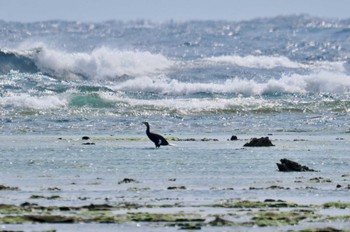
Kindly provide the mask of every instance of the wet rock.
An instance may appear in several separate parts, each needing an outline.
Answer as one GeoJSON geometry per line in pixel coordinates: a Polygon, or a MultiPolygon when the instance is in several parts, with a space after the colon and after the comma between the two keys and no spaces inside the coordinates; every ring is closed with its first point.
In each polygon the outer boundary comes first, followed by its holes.
{"type": "Polygon", "coordinates": [[[20,189],[17,187],[13,187],[2,185],[0,185],[0,192],[1,190],[6,191],[15,191],[20,189]]]}
{"type": "Polygon", "coordinates": [[[85,142],[87,143],[82,143],[82,145],[95,145],[95,143],[91,142],[85,142]]]}
{"type": "Polygon", "coordinates": [[[88,136],[84,136],[83,135],[82,140],[89,140],[91,138],[88,136]]]}
{"type": "Polygon", "coordinates": [[[211,220],[208,224],[208,225],[213,226],[234,226],[234,222],[224,219],[221,218],[217,216],[216,217],[212,222],[211,220]]]}
{"type": "Polygon", "coordinates": [[[326,179],[322,177],[314,177],[316,178],[312,178],[311,177],[310,182],[321,183],[330,183],[333,181],[330,179],[326,179]]]}
{"type": "Polygon", "coordinates": [[[180,223],[176,225],[178,226],[180,230],[190,230],[188,231],[195,230],[201,230],[202,226],[201,224],[195,223],[196,224],[188,223],[180,223]]]}
{"type": "Polygon", "coordinates": [[[204,142],[211,141],[220,141],[218,139],[204,138],[203,137],[200,141],[204,142]]]}
{"type": "Polygon", "coordinates": [[[61,191],[61,189],[57,187],[51,187],[53,188],[48,188],[48,191],[61,191]]]}
{"type": "Polygon", "coordinates": [[[232,141],[238,140],[238,137],[234,135],[232,135],[230,139],[232,141]]]}
{"type": "Polygon", "coordinates": [[[269,137],[263,137],[259,138],[252,138],[251,141],[243,145],[246,147],[259,147],[274,146],[270,140],[269,137]]]}
{"type": "Polygon", "coordinates": [[[124,178],[123,180],[118,182],[118,184],[130,183],[134,182],[135,183],[139,183],[139,181],[129,178],[124,178]]]}
{"type": "Polygon", "coordinates": [[[91,210],[89,211],[96,210],[94,211],[104,210],[108,210],[114,207],[110,206],[112,205],[104,204],[89,204],[91,205],[83,206],[80,208],[91,210]]]}
{"type": "Polygon", "coordinates": [[[315,170],[308,168],[310,167],[304,166],[296,162],[286,159],[281,159],[280,162],[282,163],[276,163],[278,167],[279,171],[284,172],[290,172],[294,171],[299,172],[304,172],[308,171],[311,172],[315,172],[315,170]]]}
{"type": "Polygon", "coordinates": [[[184,186],[171,186],[166,189],[170,190],[186,190],[186,187],[184,186]]]}
{"type": "Polygon", "coordinates": [[[34,207],[39,205],[35,203],[25,202],[21,204],[20,203],[20,207],[26,208],[27,207],[33,207],[34,205],[34,207]]]}
{"type": "Polygon", "coordinates": [[[26,220],[38,223],[74,223],[77,221],[75,217],[62,216],[56,215],[26,215],[25,218],[26,220]]]}

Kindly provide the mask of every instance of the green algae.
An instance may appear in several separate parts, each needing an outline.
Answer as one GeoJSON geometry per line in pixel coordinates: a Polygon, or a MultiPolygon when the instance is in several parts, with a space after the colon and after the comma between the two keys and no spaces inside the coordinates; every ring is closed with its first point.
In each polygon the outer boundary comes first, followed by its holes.
{"type": "Polygon", "coordinates": [[[329,227],[325,227],[327,228],[317,228],[307,229],[301,230],[298,232],[349,232],[350,230],[340,230],[335,228],[329,227]]]}
{"type": "Polygon", "coordinates": [[[131,221],[138,222],[195,222],[201,222],[206,220],[204,218],[196,217],[193,214],[175,213],[172,214],[158,213],[138,212],[136,213],[128,213],[127,216],[131,221]]]}
{"type": "Polygon", "coordinates": [[[299,222],[303,220],[316,218],[320,216],[316,215],[313,211],[299,211],[273,212],[269,211],[267,212],[258,212],[257,215],[252,217],[252,225],[256,225],[260,227],[273,226],[278,226],[295,225],[299,224],[299,222]]]}
{"type": "Polygon", "coordinates": [[[323,204],[323,208],[334,208],[343,209],[350,208],[350,203],[338,202],[330,202],[323,204]]]}
{"type": "Polygon", "coordinates": [[[14,205],[0,204],[0,215],[13,214],[17,214],[22,212],[24,210],[21,210],[18,206],[14,205]]]}
{"type": "Polygon", "coordinates": [[[239,201],[237,202],[227,202],[219,204],[215,204],[211,206],[213,207],[232,208],[294,208],[299,206],[298,204],[294,203],[290,203],[282,201],[267,202],[255,201],[239,201]]]}
{"type": "Polygon", "coordinates": [[[60,199],[61,197],[57,195],[49,196],[34,195],[33,195],[29,198],[32,199],[45,199],[49,200],[60,199]]]}
{"type": "MultiPolygon", "coordinates": [[[[301,206],[296,204],[277,200],[268,199],[263,202],[259,201],[250,201],[246,200],[236,201],[232,199],[221,204],[207,205],[189,205],[185,206],[178,203],[162,205],[145,204],[145,205],[134,202],[120,202],[114,205],[106,204],[94,204],[79,206],[41,206],[25,202],[19,206],[13,205],[0,205],[0,224],[21,224],[44,223],[116,223],[118,224],[132,222],[155,223],[161,226],[171,226],[186,230],[191,230],[200,229],[205,226],[214,227],[248,227],[252,226],[263,227],[273,227],[297,225],[303,222],[329,222],[350,221],[350,216],[346,215],[336,216],[332,217],[318,214],[317,210],[324,208],[326,204],[320,205],[301,206]],[[189,213],[183,210],[178,212],[177,210],[170,213],[158,213],[144,212],[148,208],[156,209],[165,209],[178,208],[180,207],[196,207],[201,213],[189,213]],[[208,208],[216,208],[214,207],[231,208],[227,212],[216,215],[211,215],[203,212],[208,208]],[[239,220],[231,221],[232,215],[239,220]]],[[[333,203],[328,203],[329,207],[333,207],[333,203]]]]}

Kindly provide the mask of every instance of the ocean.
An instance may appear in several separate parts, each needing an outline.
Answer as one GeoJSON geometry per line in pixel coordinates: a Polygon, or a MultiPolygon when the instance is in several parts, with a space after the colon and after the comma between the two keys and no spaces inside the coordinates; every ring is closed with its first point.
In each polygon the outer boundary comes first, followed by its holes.
{"type": "Polygon", "coordinates": [[[350,229],[350,168],[349,148],[350,134],[350,19],[340,20],[298,15],[256,19],[247,21],[170,21],[159,23],[143,20],[126,22],[108,21],[99,23],[58,21],[24,23],[0,21],[0,185],[4,187],[0,192],[0,204],[17,208],[16,213],[1,210],[0,224],[2,229],[31,231],[46,230],[69,231],[174,231],[180,229],[201,229],[205,231],[222,231],[234,229],[241,231],[278,229],[282,231],[324,227],[350,229]],[[308,219],[294,223],[259,224],[257,208],[271,211],[275,214],[289,212],[291,207],[274,208],[270,205],[243,207],[226,207],[226,203],[251,202],[292,202],[299,205],[291,210],[303,214],[305,206],[313,215],[301,215],[308,219]],[[45,214],[38,207],[69,207],[82,207],[68,210],[68,214],[55,208],[50,215],[76,216],[75,220],[58,224],[30,219],[23,203],[30,204],[32,214],[45,214]],[[308,166],[318,172],[279,173],[276,165],[284,157],[308,166]],[[151,131],[161,134],[175,145],[156,149],[145,133],[144,121],[150,122],[151,131]],[[242,147],[253,137],[269,137],[275,146],[259,148],[242,147]],[[103,205],[103,220],[86,219],[86,205],[103,205]],[[210,223],[217,217],[227,221],[218,228],[210,223]],[[168,220],[150,218],[152,214],[176,217],[168,220]],[[331,202],[343,203],[342,207],[325,207],[331,202]],[[147,218],[135,218],[141,214],[147,214],[147,218]],[[232,135],[237,136],[238,140],[230,141],[232,135]],[[195,214],[198,220],[189,221],[195,214]],[[89,140],[82,140],[82,136],[89,136],[89,140]],[[15,216],[23,220],[11,221],[15,216]],[[121,207],[121,203],[133,204],[121,207]]]}

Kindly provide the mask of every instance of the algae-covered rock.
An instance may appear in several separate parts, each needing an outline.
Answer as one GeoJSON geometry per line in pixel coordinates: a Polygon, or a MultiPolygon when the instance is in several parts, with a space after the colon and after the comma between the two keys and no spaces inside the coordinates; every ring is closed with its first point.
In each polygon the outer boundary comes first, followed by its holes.
{"type": "Polygon", "coordinates": [[[13,187],[2,185],[0,185],[0,191],[16,191],[20,189],[17,187],[13,187]]]}
{"type": "Polygon", "coordinates": [[[124,179],[118,182],[118,184],[122,184],[133,183],[138,183],[140,182],[136,180],[131,178],[124,178],[124,179]]]}
{"type": "Polygon", "coordinates": [[[208,225],[213,226],[232,226],[237,225],[234,222],[221,218],[217,216],[216,216],[214,220],[209,222],[208,221],[208,225]]]}
{"type": "Polygon", "coordinates": [[[253,223],[253,224],[261,227],[270,226],[280,226],[291,225],[295,225],[299,224],[299,222],[303,220],[312,218],[317,217],[314,213],[313,211],[286,211],[282,212],[258,212],[257,216],[252,217],[253,223]]]}
{"type": "Polygon", "coordinates": [[[336,208],[343,209],[350,208],[350,203],[340,202],[330,202],[323,204],[323,208],[336,208]]]}
{"type": "Polygon", "coordinates": [[[27,215],[23,217],[28,221],[34,222],[37,223],[75,223],[79,221],[79,219],[75,217],[66,216],[56,215],[27,215]]]}

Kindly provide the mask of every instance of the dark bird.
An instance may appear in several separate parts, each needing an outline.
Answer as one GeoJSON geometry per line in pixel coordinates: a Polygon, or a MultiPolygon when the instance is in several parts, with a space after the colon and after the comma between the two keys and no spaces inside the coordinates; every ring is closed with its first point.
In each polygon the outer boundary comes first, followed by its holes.
{"type": "Polygon", "coordinates": [[[163,146],[167,145],[170,145],[166,139],[162,136],[161,135],[150,132],[150,126],[148,122],[143,122],[143,124],[145,124],[147,128],[146,131],[146,133],[149,139],[155,144],[156,148],[159,148],[162,144],[163,146]]]}

